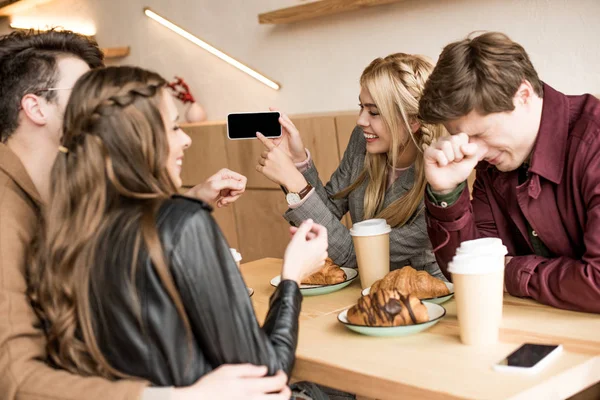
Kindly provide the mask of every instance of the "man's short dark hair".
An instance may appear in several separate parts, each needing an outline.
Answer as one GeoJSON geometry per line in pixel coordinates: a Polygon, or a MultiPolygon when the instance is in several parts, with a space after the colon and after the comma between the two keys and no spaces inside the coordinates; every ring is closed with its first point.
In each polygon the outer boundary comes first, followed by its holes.
{"type": "Polygon", "coordinates": [[[5,143],[18,127],[19,123],[18,119],[21,99],[27,94],[37,92],[47,100],[52,101],[56,96],[55,92],[41,90],[53,87],[59,78],[57,67],[57,57],[63,55],[77,57],[84,61],[92,68],[103,66],[103,54],[94,39],[68,31],[61,31],[53,30],[44,32],[30,31],[19,31],[0,37],[0,140],[5,143]]]}
{"type": "Polygon", "coordinates": [[[488,32],[475,37],[470,37],[447,45],[443,50],[434,69],[425,85],[419,106],[419,118],[428,123],[444,123],[464,116],[474,110],[483,115],[500,112],[508,112],[514,109],[513,98],[524,79],[529,82],[538,96],[543,98],[543,85],[524,48],[501,32],[488,32]]]}

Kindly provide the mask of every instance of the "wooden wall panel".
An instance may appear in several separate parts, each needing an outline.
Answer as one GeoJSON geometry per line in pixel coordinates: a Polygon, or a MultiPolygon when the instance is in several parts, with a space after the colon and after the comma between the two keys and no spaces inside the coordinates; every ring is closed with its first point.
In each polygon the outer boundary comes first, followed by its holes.
{"type": "Polygon", "coordinates": [[[202,182],[222,168],[230,168],[228,164],[225,143],[226,145],[226,126],[221,123],[217,124],[195,125],[184,128],[184,131],[192,138],[192,145],[185,152],[184,162],[181,176],[184,186],[193,186],[202,182]]]}
{"type": "Polygon", "coordinates": [[[245,175],[248,179],[247,187],[251,188],[278,188],[278,186],[256,171],[256,165],[261,154],[264,150],[264,146],[260,141],[252,139],[246,140],[227,140],[226,147],[229,159],[231,160],[230,165],[230,169],[245,175]]]}
{"type": "Polygon", "coordinates": [[[338,167],[340,161],[336,134],[335,117],[322,117],[314,118],[306,117],[308,118],[296,119],[292,118],[292,120],[301,133],[304,132],[303,137],[304,144],[311,152],[315,165],[318,169],[320,178],[324,183],[328,181],[332,174],[338,167]]]}
{"type": "MultiPolygon", "coordinates": [[[[334,116],[304,117],[292,118],[302,137],[305,145],[311,152],[316,166],[323,180],[327,181],[339,163],[334,116]]],[[[248,187],[254,189],[275,189],[280,187],[255,170],[259,158],[264,149],[264,145],[257,140],[227,141],[227,150],[230,163],[230,168],[243,174],[248,177],[248,187]]]]}
{"type": "MultiPolygon", "coordinates": [[[[336,131],[337,132],[338,148],[341,160],[349,142],[352,132],[356,126],[358,116],[358,112],[355,114],[340,115],[335,117],[336,131]]],[[[342,218],[342,222],[346,227],[351,228],[352,226],[352,222],[348,213],[342,218]]]]}
{"type": "MultiPolygon", "coordinates": [[[[188,188],[205,181],[209,177],[222,168],[228,168],[227,156],[225,147],[226,139],[226,128],[224,124],[220,123],[211,123],[207,124],[197,124],[188,126],[183,128],[192,140],[192,145],[185,151],[185,155],[183,167],[181,175],[184,187],[188,188]]],[[[215,208],[213,214],[214,217],[231,247],[237,248],[238,242],[233,206],[222,208],[215,208]]]]}
{"type": "Polygon", "coordinates": [[[214,208],[213,215],[228,242],[230,246],[234,248],[239,249],[239,243],[237,231],[236,227],[237,227],[236,223],[234,210],[235,204],[222,208],[214,208]]]}
{"type": "Polygon", "coordinates": [[[340,157],[340,161],[343,156],[351,136],[352,132],[356,126],[358,115],[358,111],[357,114],[336,116],[335,120],[338,142],[338,146],[340,157]]]}
{"type": "MultiPolygon", "coordinates": [[[[231,247],[237,248],[238,244],[238,237],[236,228],[235,217],[233,208],[235,204],[227,207],[221,208],[214,207],[213,216],[231,247]]],[[[191,188],[189,187],[183,187],[178,190],[183,196],[191,188]]]]}
{"type": "Polygon", "coordinates": [[[281,190],[249,190],[235,203],[234,207],[239,243],[238,248],[242,255],[244,262],[251,261],[266,257],[273,257],[282,258],[286,247],[290,239],[289,232],[289,224],[282,216],[287,208],[287,204],[281,190]]]}

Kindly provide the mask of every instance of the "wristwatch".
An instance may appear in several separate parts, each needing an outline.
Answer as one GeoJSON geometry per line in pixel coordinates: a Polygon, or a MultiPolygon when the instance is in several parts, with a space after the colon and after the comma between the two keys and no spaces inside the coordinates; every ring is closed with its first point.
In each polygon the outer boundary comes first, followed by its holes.
{"type": "Polygon", "coordinates": [[[312,190],[313,187],[309,184],[307,184],[303,189],[296,193],[297,192],[290,192],[282,185],[281,184],[281,188],[286,195],[286,200],[288,204],[289,205],[293,205],[298,203],[304,199],[308,193],[312,190]]]}

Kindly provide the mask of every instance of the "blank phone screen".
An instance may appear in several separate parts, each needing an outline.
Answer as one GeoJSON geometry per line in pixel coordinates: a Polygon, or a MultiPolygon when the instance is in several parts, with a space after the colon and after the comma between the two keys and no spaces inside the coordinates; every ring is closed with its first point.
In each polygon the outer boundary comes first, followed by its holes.
{"type": "Polygon", "coordinates": [[[530,368],[534,366],[559,346],[555,345],[524,344],[499,363],[501,365],[525,368],[530,368]]]}
{"type": "Polygon", "coordinates": [[[281,115],[277,112],[263,112],[259,113],[248,113],[228,114],[228,134],[230,139],[245,139],[256,138],[256,132],[261,132],[264,136],[272,138],[281,136],[281,127],[278,120],[281,115]]]}

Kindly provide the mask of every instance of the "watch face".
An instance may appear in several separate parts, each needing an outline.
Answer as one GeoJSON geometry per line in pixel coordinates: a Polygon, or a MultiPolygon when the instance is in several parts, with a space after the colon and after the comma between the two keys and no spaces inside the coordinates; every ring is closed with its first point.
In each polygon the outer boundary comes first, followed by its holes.
{"type": "Polygon", "coordinates": [[[291,205],[298,203],[302,200],[301,199],[298,193],[291,193],[291,192],[286,195],[286,199],[288,204],[291,205]]]}

